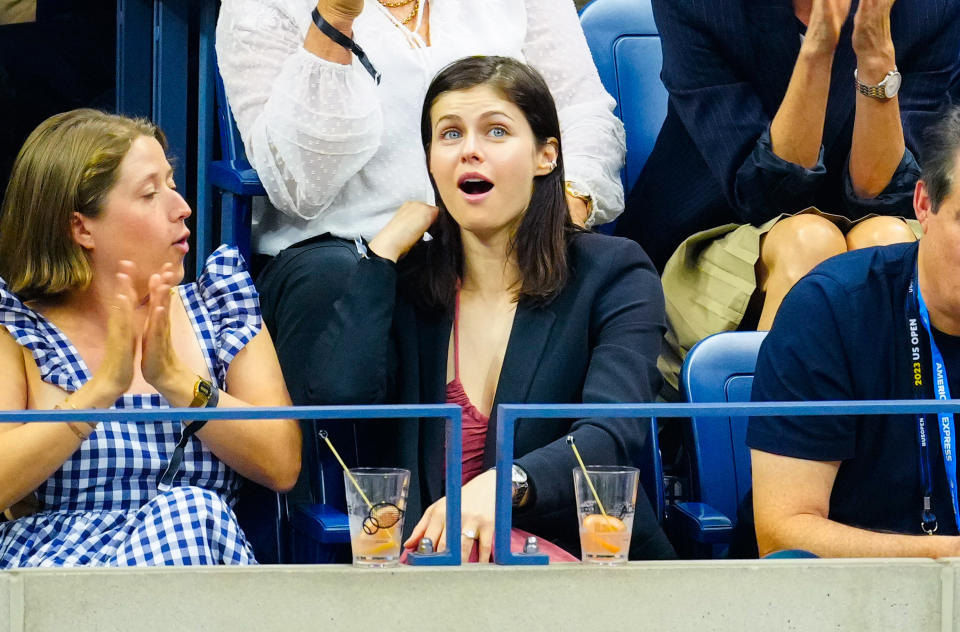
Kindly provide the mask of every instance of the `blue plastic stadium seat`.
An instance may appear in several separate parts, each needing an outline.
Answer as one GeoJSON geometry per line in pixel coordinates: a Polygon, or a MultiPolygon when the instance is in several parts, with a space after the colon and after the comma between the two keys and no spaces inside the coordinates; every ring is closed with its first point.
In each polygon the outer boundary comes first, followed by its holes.
{"type": "Polygon", "coordinates": [[[660,79],[662,52],[657,28],[654,21],[650,0],[595,0],[581,10],[580,20],[592,55],[604,87],[614,98],[618,104],[615,112],[625,126],[627,147],[626,163],[622,174],[626,189],[635,182],[647,160],[666,116],[667,104],[667,92],[660,79]]]}
{"type": "Polygon", "coordinates": [[[222,80],[218,70],[216,76],[216,106],[219,129],[220,149],[221,159],[210,163],[208,171],[209,184],[220,191],[221,205],[219,243],[225,243],[237,246],[246,260],[250,262],[251,244],[252,197],[266,195],[258,176],[247,160],[242,140],[227,101],[222,80]]]}
{"type": "MultiPolygon", "coordinates": [[[[750,455],[745,442],[747,417],[700,417],[691,419],[689,444],[693,469],[692,494],[694,501],[678,503],[669,511],[668,524],[674,536],[701,546],[711,557],[724,555],[736,522],[737,508],[751,486],[750,455]]],[[[766,332],[725,332],[708,337],[694,346],[686,356],[680,379],[682,395],[689,403],[740,402],[749,401],[758,352],[766,332]]]]}

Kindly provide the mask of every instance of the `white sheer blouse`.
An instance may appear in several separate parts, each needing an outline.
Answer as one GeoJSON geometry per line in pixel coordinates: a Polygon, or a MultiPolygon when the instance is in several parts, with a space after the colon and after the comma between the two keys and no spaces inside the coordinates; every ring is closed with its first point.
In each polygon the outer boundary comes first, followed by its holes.
{"type": "Polygon", "coordinates": [[[298,241],[327,232],[342,238],[373,237],[404,201],[415,200],[434,203],[420,138],[419,119],[423,95],[434,74],[449,62],[472,54],[508,55],[530,63],[546,78],[557,103],[561,125],[566,179],[594,199],[589,225],[612,221],[623,210],[623,192],[619,175],[625,152],[623,125],[612,113],[616,103],[602,88],[571,0],[430,0],[429,23],[430,45],[401,25],[374,0],[368,0],[354,24],[354,38],[383,76],[379,87],[356,59],[348,66],[323,60],[302,48],[316,0],[223,0],[217,30],[217,56],[226,91],[251,163],[258,172],[272,203],[254,207],[254,250],[271,255],[298,241]]]}

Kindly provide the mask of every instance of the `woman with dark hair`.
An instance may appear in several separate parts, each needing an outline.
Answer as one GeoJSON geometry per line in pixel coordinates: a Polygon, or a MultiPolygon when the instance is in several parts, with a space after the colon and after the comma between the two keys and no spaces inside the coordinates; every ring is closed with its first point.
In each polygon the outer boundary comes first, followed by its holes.
{"type": "MultiPolygon", "coordinates": [[[[565,202],[560,130],[554,102],[543,79],[532,68],[507,57],[472,57],[455,62],[440,72],[427,90],[421,117],[422,139],[438,206],[407,202],[372,241],[315,352],[325,366],[310,378],[311,395],[321,401],[343,403],[458,403],[463,409],[462,534],[446,534],[443,492],[443,427],[439,422],[370,425],[359,452],[362,464],[402,465],[412,471],[408,526],[413,526],[407,547],[427,536],[441,548],[458,540],[465,557],[479,540],[479,560],[488,561],[493,537],[496,404],[505,403],[650,402],[661,383],[655,364],[664,327],[663,299],[658,277],[641,248],[631,241],[584,232],[572,224],[565,202]]],[[[571,472],[577,463],[564,438],[572,433],[586,462],[600,464],[633,464],[645,439],[644,426],[633,419],[523,420],[517,425],[514,482],[515,525],[574,552],[579,549],[571,472]]],[[[658,558],[674,556],[641,489],[634,526],[631,558],[658,558]]]]}

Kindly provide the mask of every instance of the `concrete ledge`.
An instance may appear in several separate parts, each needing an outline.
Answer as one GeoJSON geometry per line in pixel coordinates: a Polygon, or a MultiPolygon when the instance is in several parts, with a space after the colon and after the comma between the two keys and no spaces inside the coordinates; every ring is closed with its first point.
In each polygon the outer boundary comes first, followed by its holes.
{"type": "MultiPolygon", "coordinates": [[[[634,563],[618,568],[593,568],[576,564],[521,568],[474,566],[447,569],[407,568],[385,571],[360,570],[345,566],[283,566],[244,568],[140,569],[31,569],[0,573],[0,628],[14,632],[139,630],[168,632],[172,629],[223,631],[249,630],[428,631],[467,626],[471,630],[579,630],[615,629],[726,630],[821,630],[830,629],[940,631],[944,600],[941,589],[945,577],[953,578],[960,566],[926,560],[767,560],[759,563],[738,561],[634,563]],[[11,606],[22,589],[22,617],[11,606]]],[[[952,581],[949,613],[954,602],[952,581]]]]}

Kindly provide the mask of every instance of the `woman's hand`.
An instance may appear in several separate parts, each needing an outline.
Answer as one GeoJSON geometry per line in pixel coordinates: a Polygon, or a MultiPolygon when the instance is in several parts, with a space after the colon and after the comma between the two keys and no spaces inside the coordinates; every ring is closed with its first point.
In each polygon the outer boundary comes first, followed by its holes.
{"type": "Polygon", "coordinates": [[[370,241],[369,246],[372,251],[379,256],[395,262],[413,246],[421,238],[435,220],[439,212],[438,207],[419,202],[405,202],[385,227],[370,241]]]}
{"type": "Polygon", "coordinates": [[[574,224],[582,228],[586,228],[586,222],[589,216],[589,209],[587,205],[582,199],[572,196],[568,191],[565,195],[569,213],[574,224]]]}
{"type": "Polygon", "coordinates": [[[855,17],[852,38],[852,45],[858,60],[859,73],[863,76],[859,79],[865,83],[879,83],[885,74],[893,69],[895,62],[894,47],[891,34],[890,15],[894,0],[861,0],[855,17]],[[874,70],[873,65],[877,65],[875,72],[880,76],[866,76],[869,71],[874,70]]]}
{"type": "Polygon", "coordinates": [[[814,0],[804,41],[804,46],[818,53],[828,53],[832,55],[837,45],[842,27],[850,12],[851,0],[814,0]]]}
{"type": "Polygon", "coordinates": [[[119,271],[116,275],[116,288],[108,320],[106,345],[103,359],[93,381],[106,391],[105,399],[112,402],[129,389],[134,375],[134,362],[136,346],[136,334],[133,323],[134,315],[134,307],[137,301],[132,279],[135,275],[135,266],[132,262],[124,260],[118,263],[119,271]]]}
{"type": "MultiPolygon", "coordinates": [[[[474,543],[474,539],[461,534],[474,532],[479,543],[479,562],[484,563],[490,561],[494,534],[496,472],[492,469],[477,476],[461,489],[461,522],[462,532],[459,537],[461,549],[461,560],[465,562],[468,558],[474,543]]],[[[446,527],[446,499],[442,498],[428,508],[403,546],[409,548],[414,547],[423,537],[427,537],[437,544],[436,551],[446,550],[449,537],[446,527]]]]}
{"type": "MultiPolygon", "coordinates": [[[[189,381],[191,388],[194,377],[179,360],[171,342],[169,313],[170,309],[171,291],[178,280],[171,263],[164,265],[160,273],[151,275],[149,282],[149,292],[146,321],[142,341],[141,370],[145,380],[166,397],[177,384],[182,387],[189,381]]],[[[173,404],[179,397],[173,396],[169,401],[173,404]]]]}

